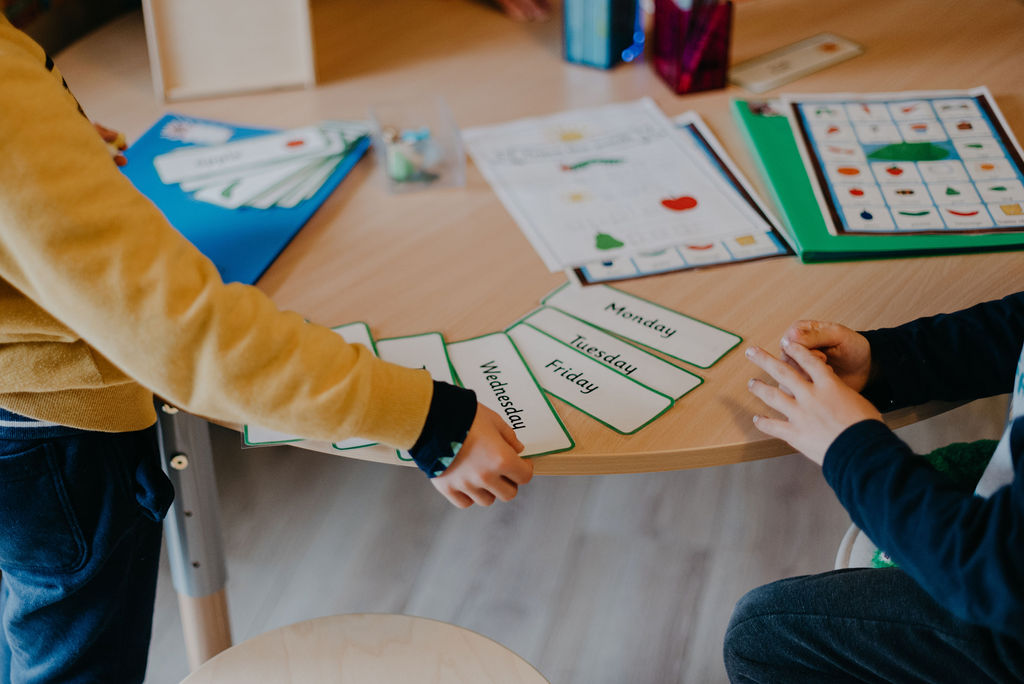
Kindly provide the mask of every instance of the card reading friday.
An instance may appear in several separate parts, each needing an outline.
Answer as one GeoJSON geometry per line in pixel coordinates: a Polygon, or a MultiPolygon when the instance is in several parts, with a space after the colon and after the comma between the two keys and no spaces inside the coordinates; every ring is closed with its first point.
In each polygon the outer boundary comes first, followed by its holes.
{"type": "Polygon", "coordinates": [[[633,434],[673,406],[671,397],[657,392],[575,350],[570,346],[525,323],[519,323],[508,330],[508,334],[534,373],[543,389],[622,434],[633,434]]]}
{"type": "Polygon", "coordinates": [[[741,337],[657,304],[605,285],[597,285],[581,288],[564,285],[543,299],[543,304],[560,310],[616,334],[662,352],[672,357],[702,368],[708,368],[742,341],[741,337]]]}
{"type": "Polygon", "coordinates": [[[496,412],[510,425],[525,448],[521,456],[536,456],[568,450],[574,446],[573,441],[517,350],[505,333],[500,332],[449,344],[448,350],[454,369],[463,386],[475,391],[478,401],[496,412]]]}
{"type": "Polygon", "coordinates": [[[552,308],[543,307],[526,316],[522,322],[530,325],[632,379],[656,391],[677,400],[704,382],[699,376],[669,363],[654,355],[579,319],[552,308]]]}
{"type": "MultiPolygon", "coordinates": [[[[445,345],[444,339],[441,333],[433,332],[405,337],[391,338],[377,341],[377,351],[380,358],[386,361],[410,368],[425,368],[434,380],[456,385],[454,375],[445,345]]],[[[408,451],[398,450],[397,455],[400,460],[408,462],[413,460],[408,451]]]]}

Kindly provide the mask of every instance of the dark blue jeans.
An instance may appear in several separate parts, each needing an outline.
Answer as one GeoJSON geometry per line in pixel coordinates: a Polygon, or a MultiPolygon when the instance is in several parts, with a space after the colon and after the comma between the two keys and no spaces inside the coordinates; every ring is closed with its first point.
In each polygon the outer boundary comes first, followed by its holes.
{"type": "Polygon", "coordinates": [[[1024,642],[960,620],[936,603],[904,572],[896,568],[880,569],[860,568],[786,579],[754,589],[739,601],[726,632],[724,651],[726,669],[732,683],[878,682],[886,684],[931,682],[944,683],[1024,682],[1024,642]]]}
{"type": "Polygon", "coordinates": [[[126,683],[143,681],[150,639],[161,536],[161,521],[173,497],[173,488],[160,467],[155,426],[138,432],[110,434],[51,427],[47,438],[22,428],[16,440],[9,429],[0,441],[0,683],[126,683]]]}

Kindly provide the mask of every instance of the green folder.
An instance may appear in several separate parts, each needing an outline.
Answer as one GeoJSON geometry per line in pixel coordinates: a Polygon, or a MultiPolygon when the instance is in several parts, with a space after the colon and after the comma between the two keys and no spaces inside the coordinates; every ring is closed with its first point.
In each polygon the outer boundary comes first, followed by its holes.
{"type": "Polygon", "coordinates": [[[803,262],[835,261],[1024,249],[1024,232],[937,235],[931,234],[835,235],[829,233],[802,161],[788,120],[785,116],[760,106],[763,102],[732,100],[731,107],[735,118],[766,182],[782,218],[791,243],[803,262]]]}

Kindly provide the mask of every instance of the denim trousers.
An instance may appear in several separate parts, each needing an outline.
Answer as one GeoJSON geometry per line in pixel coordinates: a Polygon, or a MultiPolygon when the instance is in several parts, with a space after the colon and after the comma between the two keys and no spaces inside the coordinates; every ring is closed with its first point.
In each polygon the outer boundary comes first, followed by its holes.
{"type": "Polygon", "coordinates": [[[96,433],[57,426],[34,430],[28,428],[0,433],[0,662],[0,684],[84,683],[128,683],[144,681],[151,631],[162,528],[160,523],[173,498],[173,487],[160,467],[156,427],[129,433],[96,433]]]}
{"type": "Polygon", "coordinates": [[[738,602],[725,635],[724,662],[731,682],[800,684],[812,682],[843,683],[847,682],[980,684],[987,682],[1024,682],[1024,641],[958,619],[927,595],[914,580],[898,568],[857,568],[786,579],[754,589],[738,602]]]}

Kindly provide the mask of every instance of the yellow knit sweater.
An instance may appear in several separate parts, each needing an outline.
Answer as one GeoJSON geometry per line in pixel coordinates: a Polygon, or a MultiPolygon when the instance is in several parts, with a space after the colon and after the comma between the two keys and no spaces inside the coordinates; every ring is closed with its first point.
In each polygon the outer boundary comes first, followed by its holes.
{"type": "Polygon", "coordinates": [[[433,390],[429,374],[378,361],[361,345],[349,345],[328,329],[305,322],[299,314],[279,311],[256,287],[223,283],[215,267],[164,220],[162,214],[119,173],[106,147],[39,46],[0,16],[0,407],[30,417],[91,430],[124,431],[144,428],[155,421],[152,392],[190,412],[231,423],[253,423],[314,439],[335,440],[359,436],[407,448],[416,441],[426,418],[433,390]]]}

